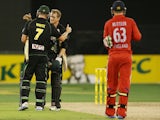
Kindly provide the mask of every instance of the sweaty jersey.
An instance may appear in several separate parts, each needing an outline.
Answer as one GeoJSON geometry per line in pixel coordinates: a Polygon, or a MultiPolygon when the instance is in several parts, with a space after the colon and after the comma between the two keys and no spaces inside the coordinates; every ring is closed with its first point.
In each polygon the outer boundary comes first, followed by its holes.
{"type": "Polygon", "coordinates": [[[117,16],[113,16],[113,18],[109,20],[105,23],[103,36],[104,38],[109,35],[111,36],[113,45],[112,48],[109,49],[109,53],[119,52],[122,51],[126,51],[130,53],[132,53],[131,46],[131,40],[135,40],[139,41],[141,38],[141,34],[135,22],[132,18],[125,17],[124,15],[115,15],[117,16]]]}
{"type": "Polygon", "coordinates": [[[54,36],[58,38],[61,34],[47,21],[47,19],[40,18],[37,18],[33,19],[33,20],[26,23],[22,31],[22,34],[24,34],[28,36],[29,38],[29,55],[37,55],[42,54],[40,55],[45,55],[47,54],[47,50],[48,50],[50,46],[49,47],[50,43],[50,37],[54,35],[54,36]]]}
{"type": "MultiPolygon", "coordinates": [[[[60,42],[60,41],[55,38],[57,37],[51,36],[50,48],[48,52],[48,56],[50,60],[55,59],[59,53],[61,49],[62,48],[67,49],[68,46],[66,40],[62,42],[60,42]]],[[[58,32],[60,32],[62,34],[67,30],[65,28],[62,24],[58,24],[57,28],[56,28],[58,32]]]]}

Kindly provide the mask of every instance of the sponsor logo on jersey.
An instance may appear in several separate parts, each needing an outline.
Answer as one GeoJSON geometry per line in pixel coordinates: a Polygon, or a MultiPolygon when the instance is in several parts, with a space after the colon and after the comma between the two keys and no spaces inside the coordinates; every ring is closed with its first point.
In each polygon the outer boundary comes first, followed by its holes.
{"type": "Polygon", "coordinates": [[[44,46],[43,45],[33,44],[32,45],[32,49],[40,50],[44,51],[44,46]]]}

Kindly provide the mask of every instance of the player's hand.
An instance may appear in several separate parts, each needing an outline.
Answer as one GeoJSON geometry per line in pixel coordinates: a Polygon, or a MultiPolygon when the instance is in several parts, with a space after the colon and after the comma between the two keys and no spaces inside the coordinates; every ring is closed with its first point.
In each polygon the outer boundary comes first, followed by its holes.
{"type": "Polygon", "coordinates": [[[29,14],[25,14],[23,17],[23,20],[29,21],[33,20],[32,19],[31,13],[27,13],[29,14]]]}
{"type": "Polygon", "coordinates": [[[109,34],[108,36],[106,36],[103,40],[104,45],[107,47],[111,48],[113,46],[112,39],[109,34]]]}
{"type": "Polygon", "coordinates": [[[69,33],[73,32],[72,31],[72,29],[69,25],[68,23],[66,27],[66,32],[69,33]]]}
{"type": "Polygon", "coordinates": [[[62,64],[62,58],[58,56],[58,58],[57,56],[55,60],[59,61],[60,65],[62,64]]]}

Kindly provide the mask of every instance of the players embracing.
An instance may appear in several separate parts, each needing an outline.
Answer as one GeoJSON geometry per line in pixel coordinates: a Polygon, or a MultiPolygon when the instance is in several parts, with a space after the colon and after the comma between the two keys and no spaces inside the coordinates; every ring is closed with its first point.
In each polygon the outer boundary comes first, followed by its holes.
{"type": "MultiPolygon", "coordinates": [[[[48,52],[51,48],[51,37],[55,37],[57,41],[61,43],[67,39],[68,35],[72,30],[68,25],[63,33],[60,33],[55,26],[50,24],[48,20],[50,14],[50,10],[48,6],[44,5],[42,5],[37,11],[37,16],[35,19],[27,21],[22,31],[21,41],[26,44],[25,49],[25,61],[24,68],[21,75],[20,82],[20,105],[19,110],[22,111],[26,109],[28,109],[28,105],[30,89],[30,84],[33,74],[35,74],[36,78],[36,86],[35,91],[36,101],[35,106],[36,110],[41,111],[43,110],[45,105],[46,91],[47,82],[48,74],[48,52]]],[[[59,65],[61,64],[61,60],[60,57],[62,56],[57,56],[57,60],[59,65]]]]}

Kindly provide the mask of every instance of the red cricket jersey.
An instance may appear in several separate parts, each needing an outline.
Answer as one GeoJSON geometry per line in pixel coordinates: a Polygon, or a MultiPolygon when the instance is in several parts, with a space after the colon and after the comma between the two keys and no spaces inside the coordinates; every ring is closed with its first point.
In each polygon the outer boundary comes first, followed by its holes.
{"type": "Polygon", "coordinates": [[[115,15],[117,16],[112,16],[114,17],[107,21],[106,22],[104,28],[104,32],[103,36],[104,38],[109,35],[112,37],[113,47],[109,49],[109,53],[112,53],[117,52],[115,53],[122,51],[126,51],[132,53],[131,46],[131,40],[137,40],[137,41],[141,40],[141,34],[135,22],[132,18],[127,17],[123,15],[115,15]]]}

